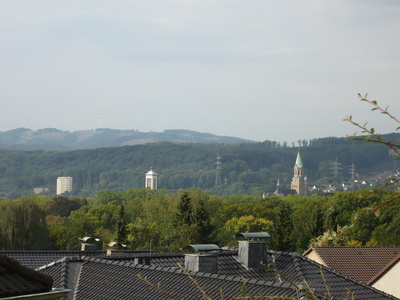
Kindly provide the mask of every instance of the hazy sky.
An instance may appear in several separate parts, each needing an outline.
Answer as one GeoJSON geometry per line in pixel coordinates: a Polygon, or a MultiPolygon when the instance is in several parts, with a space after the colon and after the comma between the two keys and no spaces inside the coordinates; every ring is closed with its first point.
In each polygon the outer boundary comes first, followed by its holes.
{"type": "Polygon", "coordinates": [[[1,113],[0,132],[22,127],[34,129],[53,128],[72,131],[99,128],[99,115],[103,116],[102,127],[117,129],[137,129],[141,131],[162,131],[166,129],[183,129],[244,138],[259,141],[267,140],[288,141],[351,134],[358,130],[343,120],[348,114],[361,123],[367,122],[381,133],[396,131],[396,124],[375,112],[370,112],[370,107],[357,99],[357,92],[366,93],[400,118],[400,0],[291,0],[139,0],[0,0],[0,81],[1,113]]]}

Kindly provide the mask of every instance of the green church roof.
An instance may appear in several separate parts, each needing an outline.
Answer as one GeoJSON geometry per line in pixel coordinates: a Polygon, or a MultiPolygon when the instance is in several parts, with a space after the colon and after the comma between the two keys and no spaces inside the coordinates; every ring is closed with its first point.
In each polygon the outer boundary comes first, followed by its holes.
{"type": "Polygon", "coordinates": [[[300,167],[304,166],[303,165],[303,163],[300,155],[300,151],[298,151],[297,157],[296,159],[295,166],[300,167]]]}

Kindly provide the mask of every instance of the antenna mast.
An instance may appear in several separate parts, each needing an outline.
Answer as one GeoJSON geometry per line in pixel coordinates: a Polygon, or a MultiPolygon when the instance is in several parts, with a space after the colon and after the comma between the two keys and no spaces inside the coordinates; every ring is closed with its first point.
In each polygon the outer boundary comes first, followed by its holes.
{"type": "Polygon", "coordinates": [[[356,171],[356,168],[354,163],[352,163],[352,165],[350,167],[349,172],[350,170],[351,180],[354,180],[356,171]]]}
{"type": "Polygon", "coordinates": [[[216,173],[215,186],[218,186],[222,184],[221,179],[221,164],[222,164],[220,160],[221,160],[221,158],[219,152],[218,153],[218,154],[216,158],[216,173]]]}

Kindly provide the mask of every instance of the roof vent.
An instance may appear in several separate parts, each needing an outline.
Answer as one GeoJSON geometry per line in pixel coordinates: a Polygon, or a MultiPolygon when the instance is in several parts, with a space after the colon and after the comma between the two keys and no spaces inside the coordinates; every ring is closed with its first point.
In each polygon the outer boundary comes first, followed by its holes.
{"type": "Polygon", "coordinates": [[[96,241],[97,242],[99,242],[101,240],[97,238],[87,237],[83,237],[85,238],[80,238],[78,239],[82,241],[81,246],[81,251],[96,251],[97,249],[96,241]]]}
{"type": "Polygon", "coordinates": [[[107,256],[123,256],[125,253],[126,252],[122,249],[126,248],[126,245],[122,244],[123,243],[113,242],[109,242],[111,243],[107,244],[108,247],[107,252],[107,256]]]}
{"type": "Polygon", "coordinates": [[[234,236],[239,239],[240,238],[250,239],[253,240],[257,240],[271,238],[271,237],[268,233],[264,232],[248,232],[244,233],[238,233],[234,236]]]}
{"type": "Polygon", "coordinates": [[[147,256],[148,257],[136,257],[134,258],[134,262],[135,264],[146,265],[150,265],[151,257],[147,256]]]}
{"type": "Polygon", "coordinates": [[[197,252],[206,252],[220,250],[220,249],[217,245],[213,244],[191,244],[184,248],[197,252]]]}

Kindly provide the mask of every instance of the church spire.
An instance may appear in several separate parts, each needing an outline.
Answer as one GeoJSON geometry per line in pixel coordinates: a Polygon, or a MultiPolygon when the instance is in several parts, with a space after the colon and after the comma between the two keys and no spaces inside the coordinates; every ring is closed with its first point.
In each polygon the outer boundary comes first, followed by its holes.
{"type": "Polygon", "coordinates": [[[303,167],[303,163],[300,155],[300,150],[299,148],[295,164],[296,167],[301,168],[303,167]]]}
{"type": "Polygon", "coordinates": [[[291,184],[291,189],[296,191],[299,195],[303,196],[307,196],[307,180],[305,176],[304,170],[304,166],[302,161],[300,153],[300,149],[299,148],[298,152],[294,167],[294,175],[291,184]]]}

